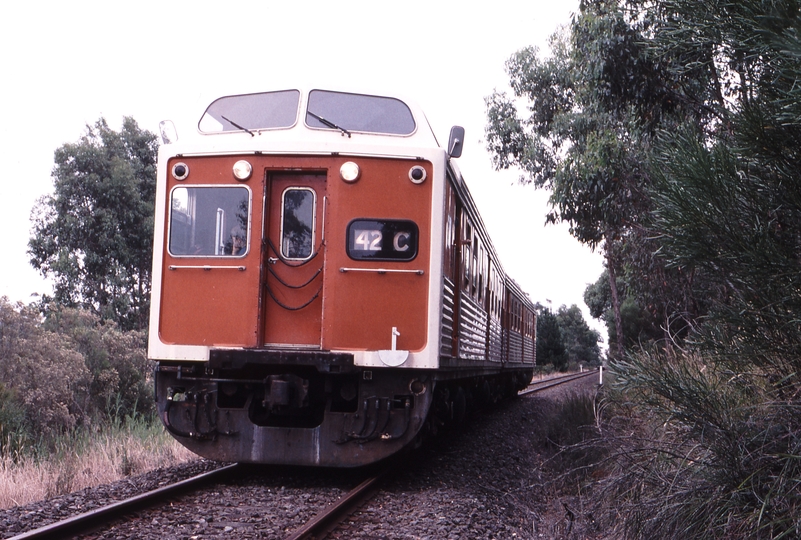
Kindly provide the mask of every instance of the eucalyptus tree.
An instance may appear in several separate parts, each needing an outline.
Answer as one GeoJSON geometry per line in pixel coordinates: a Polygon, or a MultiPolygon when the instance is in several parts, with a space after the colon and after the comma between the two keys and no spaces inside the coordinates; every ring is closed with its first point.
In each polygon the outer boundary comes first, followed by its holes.
{"type": "MultiPolygon", "coordinates": [[[[497,92],[487,98],[487,143],[497,168],[517,167],[522,171],[521,182],[551,190],[552,210],[546,218],[548,222],[567,221],[574,237],[593,248],[603,247],[610,278],[617,333],[622,334],[615,277],[619,266],[619,244],[635,224],[646,203],[642,188],[643,178],[639,165],[643,160],[641,148],[635,142],[643,127],[633,118],[632,90],[628,83],[635,75],[639,80],[648,70],[634,35],[618,7],[612,5],[582,6],[570,27],[551,37],[551,56],[542,56],[536,48],[530,47],[517,52],[506,62],[514,97],[497,92]]],[[[646,82],[640,80],[640,91],[648,91],[646,82]]]]}
{"type": "Polygon", "coordinates": [[[796,1],[761,2],[756,0],[691,2],[686,0],[672,0],[655,3],[632,4],[651,13],[652,51],[663,58],[696,58],[696,62],[689,67],[674,61],[669,68],[680,74],[690,69],[702,69],[716,74],[719,99],[706,102],[715,119],[704,133],[689,127],[664,134],[654,158],[652,229],[662,249],[660,255],[674,267],[703,274],[709,286],[710,314],[707,345],[747,351],[748,362],[775,362],[778,355],[784,371],[801,369],[801,333],[796,326],[801,314],[801,275],[797,270],[801,249],[801,91],[798,86],[801,79],[801,9],[796,1]]]}
{"type": "Polygon", "coordinates": [[[646,227],[652,203],[648,187],[651,182],[650,163],[657,134],[689,122],[702,130],[718,119],[708,97],[718,95],[713,72],[701,69],[682,72],[674,70],[651,48],[651,22],[647,12],[636,12],[627,4],[615,0],[604,2],[582,2],[570,25],[552,37],[550,56],[544,56],[535,48],[526,48],[514,54],[506,64],[514,96],[496,92],[487,99],[487,142],[497,168],[518,167],[522,172],[520,181],[551,190],[551,211],[545,219],[550,222],[567,221],[574,237],[594,249],[601,247],[605,255],[614,319],[617,355],[621,357],[625,341],[621,312],[622,299],[616,285],[622,271],[634,274],[630,281],[647,300],[640,305],[656,328],[663,326],[667,334],[674,327],[670,319],[675,312],[692,321],[700,314],[687,289],[692,285],[687,276],[667,268],[654,254],[658,249],[646,227]]]}
{"type": "Polygon", "coordinates": [[[135,120],[125,117],[120,131],[113,131],[102,118],[88,128],[78,142],[65,144],[55,151],[55,166],[52,173],[54,192],[39,199],[31,212],[33,225],[28,252],[32,266],[54,281],[54,302],[60,306],[89,308],[103,318],[114,320],[124,329],[144,329],[147,325],[151,278],[153,222],[155,194],[157,139],[153,133],[140,129],[135,120]]]}
{"type": "Polygon", "coordinates": [[[629,537],[760,538],[793,538],[801,536],[798,451],[801,446],[801,416],[797,407],[801,388],[801,293],[801,171],[801,10],[798,2],[749,0],[629,0],[627,16],[642,37],[647,56],[656,59],[671,85],[672,96],[690,112],[670,130],[665,124],[651,143],[647,192],[650,202],[646,225],[665,267],[693,278],[694,297],[706,301],[705,316],[698,324],[686,349],[672,355],[647,352],[632,356],[616,370],[620,382],[656,422],[662,423],[661,440],[645,459],[625,464],[615,516],[626,513],[629,537]],[[665,506],[666,495],[678,503],[665,506]]]}
{"type": "Polygon", "coordinates": [[[589,327],[577,305],[573,304],[569,307],[563,305],[557,310],[556,317],[562,333],[567,354],[570,363],[596,366],[601,364],[601,353],[599,345],[601,339],[599,333],[589,327]]]}

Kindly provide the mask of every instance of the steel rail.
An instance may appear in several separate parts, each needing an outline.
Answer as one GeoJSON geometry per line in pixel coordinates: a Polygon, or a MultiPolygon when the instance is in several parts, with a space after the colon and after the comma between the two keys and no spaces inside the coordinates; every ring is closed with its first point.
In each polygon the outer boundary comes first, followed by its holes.
{"type": "Polygon", "coordinates": [[[25,540],[62,539],[118,519],[126,513],[152,505],[160,500],[190,489],[194,489],[208,482],[219,479],[236,471],[241,466],[233,464],[180,481],[112,504],[35,529],[20,534],[8,540],[25,540]]]}
{"type": "Polygon", "coordinates": [[[299,529],[288,536],[283,540],[308,540],[324,538],[366,501],[370,499],[389,473],[394,470],[394,460],[391,460],[381,471],[365,480],[340,499],[330,505],[299,529]]]}
{"type": "Polygon", "coordinates": [[[598,370],[594,370],[576,374],[572,374],[556,377],[535,383],[531,383],[528,388],[519,392],[518,395],[521,396],[534,393],[579,379],[585,377],[598,374],[598,370]]]}

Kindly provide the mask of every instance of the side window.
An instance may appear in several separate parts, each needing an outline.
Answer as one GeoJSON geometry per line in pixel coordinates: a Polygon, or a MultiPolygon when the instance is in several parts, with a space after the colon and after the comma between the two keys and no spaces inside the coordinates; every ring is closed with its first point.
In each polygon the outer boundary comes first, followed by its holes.
{"type": "Polygon", "coordinates": [[[316,194],[312,189],[303,187],[292,187],[286,189],[282,196],[281,237],[281,254],[283,258],[293,260],[304,260],[309,258],[313,255],[316,202],[316,194]]]}
{"type": "Polygon", "coordinates": [[[473,239],[473,259],[471,277],[471,295],[474,299],[478,298],[477,290],[478,286],[478,277],[480,273],[479,258],[479,243],[478,236],[474,234],[473,239]]]}
{"type": "Polygon", "coordinates": [[[249,247],[248,235],[251,207],[251,194],[248,188],[241,186],[209,186],[175,187],[171,192],[168,251],[171,256],[230,256],[235,257],[247,255],[249,247]]]}
{"type": "Polygon", "coordinates": [[[487,265],[487,259],[485,255],[483,244],[479,243],[479,247],[478,251],[479,255],[478,267],[479,271],[478,282],[477,299],[483,306],[486,293],[487,265]]]}
{"type": "Polygon", "coordinates": [[[471,269],[472,258],[471,253],[472,237],[473,233],[472,228],[465,214],[462,212],[461,244],[462,254],[463,286],[463,290],[469,294],[470,293],[471,269]]]}
{"type": "Polygon", "coordinates": [[[458,280],[455,274],[456,262],[455,258],[457,237],[456,239],[456,203],[453,188],[450,183],[446,183],[445,190],[446,190],[445,205],[445,231],[444,254],[444,259],[443,263],[446,276],[454,281],[458,280]]]}

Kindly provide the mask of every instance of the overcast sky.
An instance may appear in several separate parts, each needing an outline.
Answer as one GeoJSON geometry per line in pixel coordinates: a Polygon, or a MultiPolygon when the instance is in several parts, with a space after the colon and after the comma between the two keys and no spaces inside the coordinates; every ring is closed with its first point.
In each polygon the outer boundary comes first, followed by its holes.
{"type": "Polygon", "coordinates": [[[568,22],[578,0],[498,0],[478,3],[407,0],[395,3],[332,1],[276,2],[265,0],[204,3],[159,1],[117,2],[76,0],[56,3],[15,2],[3,8],[0,35],[0,93],[5,124],[0,131],[0,168],[3,172],[1,228],[8,233],[0,270],[0,296],[28,303],[35,293],[50,292],[50,287],[30,265],[26,251],[31,228],[30,213],[38,197],[52,191],[53,151],[63,144],[79,140],[87,125],[104,116],[114,129],[119,129],[123,116],[132,116],[142,128],[157,132],[159,120],[172,119],[180,135],[193,132],[206,105],[220,95],[295,87],[335,85],[405,95],[420,103],[442,145],[446,143],[451,125],[466,127],[466,144],[459,165],[474,196],[505,267],[535,302],[580,306],[595,329],[602,325],[590,319],[582,299],[586,284],[596,281],[603,269],[601,256],[578,244],[563,225],[544,226],[548,193],[517,185],[518,171],[494,172],[484,142],[485,96],[508,85],[503,63],[517,50],[532,44],[546,50],[548,36],[568,22]]]}

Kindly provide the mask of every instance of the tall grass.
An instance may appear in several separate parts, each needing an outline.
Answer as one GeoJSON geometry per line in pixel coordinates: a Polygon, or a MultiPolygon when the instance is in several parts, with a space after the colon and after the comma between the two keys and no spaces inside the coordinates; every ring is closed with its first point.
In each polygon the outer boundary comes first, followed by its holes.
{"type": "Polygon", "coordinates": [[[801,534],[801,407],[798,400],[800,388],[795,375],[781,379],[753,365],[749,371],[733,371],[730,359],[698,356],[686,353],[671,354],[642,352],[614,365],[614,372],[621,385],[617,394],[612,397],[603,435],[610,457],[604,464],[603,497],[612,520],[622,537],[663,539],[798,538],[801,534]]]}
{"type": "Polygon", "coordinates": [[[540,420],[539,430],[546,449],[550,455],[546,463],[547,467],[558,475],[558,482],[564,486],[582,484],[598,462],[604,459],[606,448],[598,442],[601,433],[599,429],[600,397],[596,390],[570,391],[559,398],[543,404],[543,416],[540,420]]]}
{"type": "Polygon", "coordinates": [[[116,421],[96,431],[85,430],[72,432],[48,443],[46,448],[40,446],[27,448],[8,444],[2,446],[5,450],[0,456],[0,509],[16,506],[111,482],[157,468],[191,460],[197,457],[165,433],[157,419],[140,416],[122,421],[116,421]]]}

